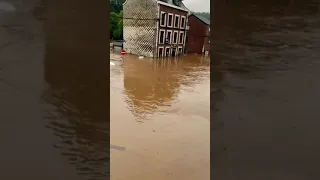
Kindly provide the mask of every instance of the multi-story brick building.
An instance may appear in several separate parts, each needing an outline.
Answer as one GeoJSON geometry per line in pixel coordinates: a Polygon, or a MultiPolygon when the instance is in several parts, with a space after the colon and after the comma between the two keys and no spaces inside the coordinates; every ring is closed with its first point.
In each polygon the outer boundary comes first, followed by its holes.
{"type": "Polygon", "coordinates": [[[210,21],[204,17],[193,14],[190,14],[188,18],[188,25],[189,27],[187,40],[186,44],[186,48],[188,52],[195,53],[209,53],[210,51],[210,21]]]}
{"type": "Polygon", "coordinates": [[[188,21],[188,10],[180,0],[126,0],[123,6],[124,44],[124,48],[128,53],[150,57],[178,56],[184,53],[186,34],[186,29],[188,21]]]}

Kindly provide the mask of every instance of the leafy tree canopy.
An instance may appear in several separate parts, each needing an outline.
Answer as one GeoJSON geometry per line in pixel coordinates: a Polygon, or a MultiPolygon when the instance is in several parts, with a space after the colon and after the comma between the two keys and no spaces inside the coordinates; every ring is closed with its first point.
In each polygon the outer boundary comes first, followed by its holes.
{"type": "Polygon", "coordinates": [[[121,9],[124,7],[122,7],[124,2],[126,1],[124,0],[110,0],[110,12],[112,12],[121,13],[119,12],[123,10],[121,9]]]}
{"type": "Polygon", "coordinates": [[[114,40],[122,40],[123,38],[123,18],[122,20],[123,14],[122,10],[123,8],[123,3],[126,1],[124,0],[110,0],[110,38],[114,40]]]}

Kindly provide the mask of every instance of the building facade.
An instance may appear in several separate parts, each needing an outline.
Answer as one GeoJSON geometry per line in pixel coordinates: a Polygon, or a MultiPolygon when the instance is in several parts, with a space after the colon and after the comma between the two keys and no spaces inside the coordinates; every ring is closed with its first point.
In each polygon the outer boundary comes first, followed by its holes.
{"type": "Polygon", "coordinates": [[[184,53],[186,36],[186,29],[188,21],[188,10],[180,0],[127,0],[123,5],[123,22],[124,48],[127,53],[134,54],[141,56],[152,57],[177,56],[184,53]]]}
{"type": "Polygon", "coordinates": [[[186,44],[186,48],[188,52],[193,53],[200,53],[198,54],[204,53],[209,54],[210,50],[210,21],[207,19],[203,17],[194,14],[190,14],[188,17],[188,23],[189,27],[187,40],[186,44]]]}

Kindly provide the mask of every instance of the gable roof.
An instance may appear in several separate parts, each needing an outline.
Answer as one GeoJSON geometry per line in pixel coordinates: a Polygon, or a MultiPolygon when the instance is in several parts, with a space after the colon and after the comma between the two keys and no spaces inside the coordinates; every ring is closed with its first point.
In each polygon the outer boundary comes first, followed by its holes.
{"type": "Polygon", "coordinates": [[[194,16],[204,23],[208,25],[210,25],[210,20],[209,20],[206,18],[202,16],[197,15],[193,13],[192,12],[189,16],[189,17],[193,15],[194,16]]]}

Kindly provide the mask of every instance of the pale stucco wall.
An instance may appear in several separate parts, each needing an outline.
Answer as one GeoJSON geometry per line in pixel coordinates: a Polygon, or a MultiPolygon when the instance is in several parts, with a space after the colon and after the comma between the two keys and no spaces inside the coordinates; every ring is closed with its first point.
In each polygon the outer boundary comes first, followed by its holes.
{"type": "Polygon", "coordinates": [[[153,57],[156,52],[156,26],[158,17],[157,13],[158,7],[156,0],[127,0],[123,6],[123,18],[124,16],[123,23],[123,34],[125,42],[124,43],[124,48],[128,53],[137,55],[142,56],[153,57]]]}

